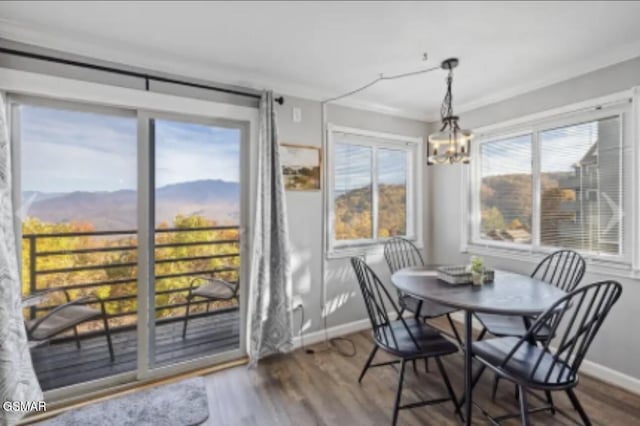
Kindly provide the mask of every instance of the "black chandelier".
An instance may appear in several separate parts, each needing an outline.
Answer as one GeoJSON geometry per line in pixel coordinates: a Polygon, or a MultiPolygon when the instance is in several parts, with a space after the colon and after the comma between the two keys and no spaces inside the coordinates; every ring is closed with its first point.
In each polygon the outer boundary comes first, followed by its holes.
{"type": "Polygon", "coordinates": [[[450,58],[442,62],[441,68],[448,71],[447,80],[447,90],[441,108],[441,117],[442,125],[439,132],[430,135],[428,139],[428,150],[427,165],[440,164],[469,163],[470,159],[470,142],[473,136],[470,130],[461,129],[458,122],[459,117],[454,114],[453,109],[452,83],[453,81],[453,70],[459,63],[458,58],[450,58]]]}

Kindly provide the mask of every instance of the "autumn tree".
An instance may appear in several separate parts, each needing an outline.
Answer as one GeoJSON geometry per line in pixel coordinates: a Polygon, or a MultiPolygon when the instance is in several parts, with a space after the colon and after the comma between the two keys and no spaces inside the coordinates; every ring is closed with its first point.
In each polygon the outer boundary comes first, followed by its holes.
{"type": "Polygon", "coordinates": [[[505,221],[503,215],[497,207],[490,207],[492,208],[483,209],[481,215],[481,220],[482,232],[487,233],[496,230],[501,230],[505,229],[505,221]]]}

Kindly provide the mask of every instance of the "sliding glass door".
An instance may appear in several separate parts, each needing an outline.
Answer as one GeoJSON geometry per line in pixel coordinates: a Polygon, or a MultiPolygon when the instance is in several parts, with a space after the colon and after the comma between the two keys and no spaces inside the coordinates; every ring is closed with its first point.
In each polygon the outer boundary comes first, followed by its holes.
{"type": "Polygon", "coordinates": [[[47,391],[137,370],[137,299],[138,295],[137,268],[137,137],[135,112],[26,98],[14,103],[11,110],[14,147],[14,198],[21,237],[23,310],[32,358],[42,389],[47,391]]]}
{"type": "Polygon", "coordinates": [[[243,356],[244,317],[242,279],[246,193],[245,165],[248,123],[119,109],[25,97],[12,97],[10,110],[14,171],[14,196],[21,247],[21,265],[24,317],[34,365],[43,390],[62,397],[129,381],[152,378],[243,356]]]}
{"type": "Polygon", "coordinates": [[[155,115],[149,121],[151,143],[153,147],[154,254],[155,274],[151,291],[153,295],[150,317],[155,323],[150,340],[152,347],[150,353],[151,367],[159,367],[240,350],[241,319],[239,306],[241,269],[242,182],[242,153],[243,127],[233,123],[155,115]]]}

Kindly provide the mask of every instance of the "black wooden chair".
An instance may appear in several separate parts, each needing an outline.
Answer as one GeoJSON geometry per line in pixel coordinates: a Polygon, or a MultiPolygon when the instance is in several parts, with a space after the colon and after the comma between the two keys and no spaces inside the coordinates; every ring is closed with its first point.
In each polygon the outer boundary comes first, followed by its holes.
{"type": "Polygon", "coordinates": [[[61,291],[65,294],[66,303],[58,306],[51,310],[41,317],[25,321],[25,326],[27,334],[28,340],[32,342],[44,342],[49,340],[57,335],[73,329],[77,349],[81,349],[81,344],[77,328],[80,324],[91,321],[102,320],[104,328],[111,362],[115,359],[110,330],[104,300],[95,295],[85,296],[72,301],[68,290],[62,289],[49,291],[48,293],[52,293],[57,291],[61,291]],[[87,306],[93,302],[99,304],[100,310],[87,306]]]}
{"type": "Polygon", "coordinates": [[[457,346],[443,337],[434,329],[416,318],[406,320],[400,315],[400,311],[387,290],[372,269],[361,258],[353,257],[351,262],[360,287],[371,324],[375,345],[358,379],[360,383],[369,368],[400,363],[399,379],[393,412],[392,425],[396,424],[399,410],[451,401],[457,414],[462,418],[457,400],[440,357],[458,352],[457,346]],[[438,369],[442,377],[449,396],[430,400],[401,405],[401,399],[406,361],[435,358],[438,369]],[[372,364],[373,359],[379,349],[399,358],[394,361],[372,364]],[[389,313],[394,311],[398,316],[397,320],[390,320],[389,313]]]}
{"type": "Polygon", "coordinates": [[[568,294],[556,302],[543,314],[538,317],[526,333],[520,337],[499,337],[473,343],[472,354],[482,365],[476,376],[477,379],[487,366],[500,377],[513,382],[517,386],[520,402],[520,413],[503,415],[492,419],[496,422],[510,418],[520,416],[523,425],[529,425],[529,414],[551,408],[541,407],[530,410],[527,401],[527,390],[541,390],[546,392],[565,391],[584,424],[592,424],[573,390],[578,385],[578,375],[579,369],[592,342],[612,307],[620,297],[623,287],[615,281],[605,281],[584,286],[568,294]],[[541,344],[536,344],[537,335],[552,323],[551,334],[556,338],[547,340],[541,344]]]}
{"type": "MultiPolygon", "coordinates": [[[[396,272],[401,269],[405,268],[425,265],[422,255],[416,246],[410,241],[401,237],[393,237],[384,244],[384,256],[391,274],[396,272]]],[[[404,313],[405,310],[414,313],[416,318],[431,319],[443,316],[446,316],[455,337],[460,344],[461,339],[450,315],[458,309],[453,308],[434,302],[419,300],[398,290],[398,303],[401,309],[400,314],[404,313]]]]}
{"type": "MultiPolygon", "coordinates": [[[[586,263],[582,256],[573,250],[559,250],[545,257],[537,266],[531,276],[555,286],[566,292],[573,291],[583,278],[586,268],[586,263]]],[[[477,340],[481,340],[487,332],[497,337],[522,337],[536,318],[526,318],[517,316],[477,313],[476,317],[484,327],[477,340]]],[[[543,324],[534,336],[536,341],[545,341],[553,337],[550,331],[553,324],[543,324]]],[[[495,399],[498,385],[498,376],[496,376],[492,391],[492,399],[495,399]]],[[[550,393],[548,399],[552,403],[550,393]]]]}
{"type": "Polygon", "coordinates": [[[207,300],[206,311],[209,311],[210,303],[214,301],[228,301],[238,297],[239,284],[232,284],[227,281],[207,276],[200,276],[195,278],[190,282],[189,291],[186,300],[187,303],[183,326],[183,331],[182,335],[183,339],[186,337],[188,322],[190,318],[190,310],[192,301],[197,297],[207,300]],[[201,285],[194,287],[197,282],[201,282],[201,285]]]}
{"type": "MultiPolygon", "coordinates": [[[[530,277],[532,277],[555,286],[566,292],[573,291],[583,278],[586,268],[586,263],[580,254],[571,250],[561,250],[553,253],[544,258],[537,266],[530,277]]],[[[478,339],[482,339],[487,332],[497,337],[515,336],[520,337],[526,333],[531,320],[517,316],[478,313],[476,316],[484,327],[478,339]]],[[[549,339],[549,327],[545,326],[540,329],[536,338],[541,341],[549,339]]]]}

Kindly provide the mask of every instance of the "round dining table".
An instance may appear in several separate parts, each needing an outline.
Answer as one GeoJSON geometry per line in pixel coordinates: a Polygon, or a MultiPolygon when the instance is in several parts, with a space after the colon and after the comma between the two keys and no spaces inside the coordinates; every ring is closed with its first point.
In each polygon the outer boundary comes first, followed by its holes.
{"type": "Polygon", "coordinates": [[[478,286],[467,284],[453,285],[439,279],[435,270],[429,267],[415,267],[400,270],[393,274],[391,280],[397,289],[416,298],[438,303],[464,311],[464,408],[466,425],[470,425],[472,416],[472,316],[474,312],[530,317],[539,315],[565,295],[565,292],[542,281],[527,276],[505,271],[496,270],[493,282],[478,286]]]}

